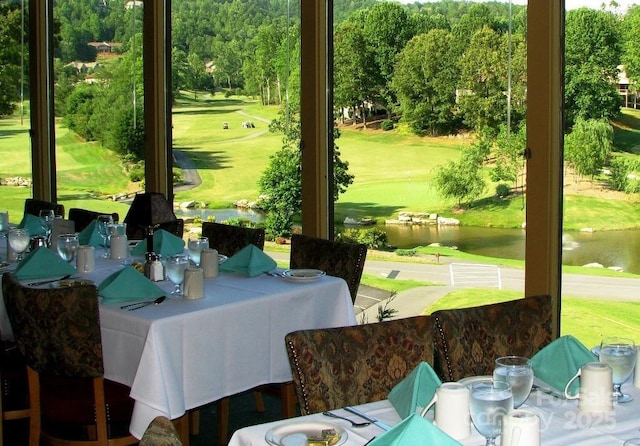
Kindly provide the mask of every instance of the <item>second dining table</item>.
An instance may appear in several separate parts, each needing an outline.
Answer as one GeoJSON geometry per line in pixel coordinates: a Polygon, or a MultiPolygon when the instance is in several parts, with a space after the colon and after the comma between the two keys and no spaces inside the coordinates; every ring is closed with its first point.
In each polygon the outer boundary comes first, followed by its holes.
{"type": "MultiPolygon", "coordinates": [[[[221,272],[218,277],[205,280],[204,298],[195,300],[170,297],[173,286],[169,281],[156,282],[169,296],[161,305],[150,305],[131,312],[120,307],[127,302],[100,304],[100,315],[105,377],[131,387],[131,397],[136,401],[129,431],[139,439],[151,420],[160,414],[174,420],[187,411],[263,384],[289,382],[292,378],[283,337],[293,330],[350,325],[356,324],[354,309],[346,282],[342,278],[323,276],[316,280],[294,281],[265,274],[250,278],[246,274],[221,272]]],[[[123,268],[122,262],[103,258],[97,249],[95,271],[77,275],[98,284],[108,275],[123,268]]],[[[6,317],[3,301],[0,305],[0,318],[4,323],[3,337],[7,336],[6,317]]]]}

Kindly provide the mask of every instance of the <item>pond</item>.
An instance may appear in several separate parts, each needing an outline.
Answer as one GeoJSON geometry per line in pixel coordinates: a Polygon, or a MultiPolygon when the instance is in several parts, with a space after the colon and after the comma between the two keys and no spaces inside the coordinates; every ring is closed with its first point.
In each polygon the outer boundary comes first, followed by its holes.
{"type": "MultiPolygon", "coordinates": [[[[462,251],[485,256],[523,260],[525,251],[525,231],[520,229],[504,229],[483,227],[403,225],[377,225],[379,229],[386,231],[389,244],[402,248],[410,248],[437,243],[447,246],[454,246],[462,251]]],[[[628,272],[640,274],[640,230],[626,230],[622,231],[571,232],[563,234],[563,264],[579,266],[591,263],[599,263],[606,267],[618,267],[628,272]]],[[[205,220],[212,214],[218,222],[234,218],[241,218],[256,222],[264,221],[265,214],[261,211],[231,208],[233,209],[199,209],[181,210],[177,212],[180,216],[191,217],[198,216],[205,220]]]]}

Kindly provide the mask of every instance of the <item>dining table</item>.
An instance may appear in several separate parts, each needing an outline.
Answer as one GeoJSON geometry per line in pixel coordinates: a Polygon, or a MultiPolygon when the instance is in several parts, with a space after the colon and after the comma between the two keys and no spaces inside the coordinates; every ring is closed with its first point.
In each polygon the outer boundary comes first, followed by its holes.
{"type": "MultiPolygon", "coordinates": [[[[173,419],[181,417],[187,411],[264,384],[290,382],[292,377],[284,341],[286,333],[301,329],[337,327],[357,323],[347,283],[343,279],[326,275],[313,280],[291,280],[283,276],[263,274],[250,278],[246,273],[220,272],[218,277],[204,279],[204,298],[187,299],[170,295],[175,286],[166,279],[155,283],[167,293],[167,299],[158,305],[149,305],[133,311],[120,307],[131,302],[101,303],[99,307],[105,378],[130,386],[130,396],[136,401],[129,431],[140,439],[151,420],[160,415],[173,419]]],[[[104,279],[137,259],[113,260],[103,257],[104,249],[96,249],[96,266],[93,272],[79,273],[73,277],[91,280],[98,286],[104,279]]],[[[4,300],[0,298],[0,329],[4,340],[14,336],[5,310],[4,300]]]]}
{"type": "MultiPolygon", "coordinates": [[[[615,403],[612,411],[605,413],[589,413],[578,411],[578,400],[571,400],[536,389],[531,392],[527,400],[519,409],[533,411],[540,419],[541,446],[565,446],[569,445],[606,446],[622,445],[628,439],[640,437],[640,389],[634,387],[632,378],[623,387],[623,391],[633,396],[634,400],[628,403],[615,403]]],[[[373,424],[363,427],[352,427],[348,421],[337,420],[316,412],[316,414],[241,428],[233,433],[228,446],[279,445],[279,442],[266,442],[267,433],[271,439],[278,439],[280,432],[294,436],[297,425],[302,430],[312,429],[316,426],[334,425],[339,433],[345,432],[343,446],[363,446],[373,439],[383,435],[385,430],[373,424]]],[[[389,400],[382,400],[355,406],[355,408],[367,415],[392,427],[402,420],[389,400]]],[[[485,444],[485,439],[471,426],[471,435],[459,442],[466,446],[477,446],[485,444]]],[[[331,412],[362,423],[361,418],[341,408],[331,412]]],[[[426,416],[429,420],[433,420],[433,409],[426,416]]],[[[501,444],[499,436],[497,444],[501,444]]]]}

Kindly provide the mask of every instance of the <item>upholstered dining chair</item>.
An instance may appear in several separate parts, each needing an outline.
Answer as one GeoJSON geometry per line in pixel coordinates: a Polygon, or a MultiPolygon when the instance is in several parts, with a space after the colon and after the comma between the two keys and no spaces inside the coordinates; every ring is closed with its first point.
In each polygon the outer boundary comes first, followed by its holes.
{"type": "MultiPolygon", "coordinates": [[[[155,231],[162,229],[182,239],[184,232],[184,219],[176,219],[171,221],[166,222],[155,225],[154,230],[155,231]]],[[[140,226],[132,228],[131,229],[127,223],[127,238],[130,240],[142,240],[146,238],[146,230],[140,226]]]]}
{"type": "Polygon", "coordinates": [[[43,200],[36,199],[30,198],[26,198],[24,206],[24,213],[39,216],[39,212],[42,210],[53,210],[56,216],[60,216],[64,218],[65,212],[64,205],[43,200]]]}
{"type": "MultiPolygon", "coordinates": [[[[70,208],[68,214],[68,219],[74,222],[75,226],[75,231],[80,232],[84,229],[101,215],[105,215],[105,213],[98,212],[80,208],[70,208]]],[[[119,214],[116,212],[110,214],[115,222],[119,221],[119,214]]]]}
{"type": "Polygon", "coordinates": [[[443,381],[456,381],[465,377],[492,374],[495,360],[499,356],[514,355],[530,357],[552,341],[551,325],[552,305],[551,296],[541,295],[499,303],[467,308],[442,310],[432,313],[435,329],[434,369],[443,381]]]}
{"type": "Polygon", "coordinates": [[[220,254],[231,256],[249,244],[253,244],[262,250],[264,249],[265,237],[265,230],[262,228],[250,228],[212,222],[202,222],[202,236],[208,238],[210,247],[217,250],[220,254]]]}
{"type": "Polygon", "coordinates": [[[182,441],[172,422],[167,417],[159,416],[152,420],[142,437],[139,444],[141,446],[182,446],[182,441]]]}
{"type": "Polygon", "coordinates": [[[329,275],[340,277],[347,282],[353,302],[355,302],[367,254],[367,245],[332,241],[294,233],[291,238],[290,263],[290,268],[310,268],[323,270],[329,275]]]}
{"type": "Polygon", "coordinates": [[[104,379],[101,338],[98,310],[97,288],[93,285],[83,285],[59,288],[31,288],[21,285],[12,273],[5,273],[1,279],[7,313],[12,326],[18,347],[26,363],[29,388],[29,403],[34,415],[30,419],[30,446],[38,446],[41,440],[47,444],[75,446],[88,445],[110,446],[136,444],[138,440],[127,432],[133,408],[133,401],[129,396],[130,389],[123,385],[104,379]]]}
{"type": "MultiPolygon", "coordinates": [[[[14,343],[10,342],[2,342],[0,353],[0,412],[1,416],[0,425],[0,446],[4,445],[5,427],[5,422],[12,422],[18,420],[29,419],[31,415],[31,410],[29,406],[29,397],[27,383],[27,369],[23,359],[14,343]]],[[[14,422],[8,430],[8,440],[7,444],[21,443],[20,437],[23,433],[19,426],[14,422]]]]}
{"type": "Polygon", "coordinates": [[[336,409],[348,405],[356,405],[385,399],[392,388],[403,379],[421,362],[433,363],[433,324],[431,316],[415,316],[395,320],[336,328],[299,330],[285,335],[285,342],[292,372],[295,389],[302,415],[336,409]]]}

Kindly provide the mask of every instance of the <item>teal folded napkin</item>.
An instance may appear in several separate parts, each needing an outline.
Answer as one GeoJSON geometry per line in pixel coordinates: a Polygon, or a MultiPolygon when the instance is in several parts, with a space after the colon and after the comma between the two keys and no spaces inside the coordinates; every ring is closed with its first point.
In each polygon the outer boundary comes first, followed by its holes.
{"type": "Polygon", "coordinates": [[[370,446],[404,446],[408,445],[415,446],[431,446],[435,445],[439,446],[462,445],[426,419],[416,414],[412,414],[392,428],[369,443],[370,446]]]}
{"type": "Polygon", "coordinates": [[[80,245],[88,245],[96,247],[101,247],[103,243],[103,240],[98,231],[97,220],[94,220],[88,225],[79,233],[78,237],[80,245]]]}
{"type": "Polygon", "coordinates": [[[402,418],[406,418],[412,414],[417,413],[421,413],[424,408],[430,402],[441,383],[441,381],[429,364],[425,362],[421,362],[409,375],[393,387],[388,396],[388,399],[402,418]]]}
{"type": "MultiPolygon", "coordinates": [[[[555,340],[537,353],[531,359],[534,376],[546,384],[562,392],[569,381],[585,363],[589,362],[598,361],[598,358],[587,348],[571,335],[566,335],[555,340]]],[[[577,379],[570,387],[570,391],[574,393],[578,391],[579,384],[577,379]]]]}
{"type": "Polygon", "coordinates": [[[47,247],[41,246],[26,255],[20,262],[15,270],[16,277],[20,280],[26,280],[46,278],[61,277],[69,274],[74,275],[78,271],[71,264],[61,258],[47,247]]]}
{"type": "MultiPolygon", "coordinates": [[[[181,254],[184,250],[185,244],[184,240],[165,230],[159,229],[153,234],[153,248],[155,253],[165,257],[181,254]]],[[[132,250],[130,254],[136,256],[146,254],[147,244],[147,240],[142,240],[132,250]]]]}
{"type": "Polygon", "coordinates": [[[127,266],[121,270],[110,275],[101,282],[98,288],[98,293],[103,299],[103,303],[110,303],[137,300],[153,299],[165,295],[166,293],[146,277],[131,266],[127,266]]]}
{"type": "Polygon", "coordinates": [[[29,214],[25,214],[21,222],[19,223],[18,228],[23,229],[27,229],[31,237],[36,236],[40,236],[45,235],[45,229],[43,228],[41,219],[39,217],[29,214]]]}
{"type": "Polygon", "coordinates": [[[232,256],[219,266],[219,271],[238,272],[244,272],[250,277],[254,277],[274,269],[277,265],[275,261],[253,244],[249,244],[232,256]]]}

